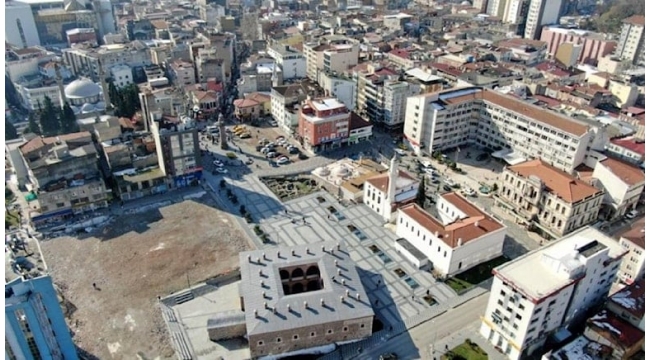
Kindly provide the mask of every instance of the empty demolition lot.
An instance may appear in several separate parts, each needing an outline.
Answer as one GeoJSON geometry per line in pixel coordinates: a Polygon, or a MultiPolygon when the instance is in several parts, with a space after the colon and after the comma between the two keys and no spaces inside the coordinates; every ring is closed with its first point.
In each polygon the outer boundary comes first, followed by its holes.
{"type": "Polygon", "coordinates": [[[54,280],[68,303],[64,306],[76,344],[83,350],[100,359],[135,359],[139,356],[144,359],[176,358],[157,304],[157,298],[185,288],[191,283],[195,284],[238,267],[238,253],[252,248],[247,238],[230,215],[217,209],[207,195],[201,199],[186,201],[137,214],[119,216],[109,224],[91,234],[83,234],[78,237],[62,237],[42,243],[42,249],[54,280]]]}

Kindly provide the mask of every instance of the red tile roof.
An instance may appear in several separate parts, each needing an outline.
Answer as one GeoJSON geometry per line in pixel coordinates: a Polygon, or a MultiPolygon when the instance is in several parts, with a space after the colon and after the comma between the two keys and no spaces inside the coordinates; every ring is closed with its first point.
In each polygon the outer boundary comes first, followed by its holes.
{"type": "Polygon", "coordinates": [[[640,279],[642,280],[629,285],[609,297],[609,302],[621,307],[636,317],[640,318],[644,316],[645,312],[645,279],[640,279]]]}
{"type": "Polygon", "coordinates": [[[404,213],[432,233],[438,233],[438,239],[444,242],[453,249],[483,236],[503,228],[501,224],[457,194],[452,192],[441,196],[442,197],[468,216],[453,223],[445,225],[423,209],[418,204],[409,204],[399,209],[404,213]],[[463,241],[459,246],[459,240],[463,241]]]}
{"type": "Polygon", "coordinates": [[[634,223],[631,227],[631,229],[621,235],[621,238],[627,239],[627,240],[645,250],[645,218],[643,218],[634,223]]]}
{"type": "Polygon", "coordinates": [[[91,140],[91,134],[85,130],[84,132],[80,132],[62,135],[50,137],[36,137],[27,142],[19,147],[23,154],[29,153],[42,147],[46,145],[54,144],[58,140],[63,142],[86,139],[91,140]]]}
{"type": "Polygon", "coordinates": [[[569,174],[555,168],[539,159],[529,161],[508,167],[508,169],[520,176],[527,178],[535,176],[541,180],[545,186],[546,190],[556,195],[568,203],[574,203],[582,200],[599,192],[600,190],[588,184],[581,180],[575,178],[569,174]]]}
{"type": "Polygon", "coordinates": [[[612,158],[608,158],[599,162],[600,164],[608,168],[611,172],[628,185],[631,186],[636,185],[645,181],[645,176],[642,170],[638,167],[617,159],[612,158]]]}
{"type": "Polygon", "coordinates": [[[626,138],[610,139],[610,143],[617,145],[634,152],[643,156],[645,155],[645,142],[638,142],[632,137],[624,137],[626,138]]]}
{"type": "Polygon", "coordinates": [[[644,339],[644,332],[638,329],[634,326],[626,322],[619,318],[611,312],[607,310],[602,310],[601,312],[587,320],[587,326],[592,330],[596,332],[600,335],[606,338],[611,342],[621,344],[627,348],[633,347],[634,346],[644,339]]]}
{"type": "MultiPolygon", "coordinates": [[[[389,173],[384,173],[368,179],[366,181],[368,182],[376,188],[385,193],[388,189],[389,177],[389,173]]],[[[405,171],[399,170],[398,175],[399,177],[415,181],[413,177],[405,171]]]]}
{"type": "Polygon", "coordinates": [[[256,101],[251,99],[238,99],[234,101],[233,105],[237,108],[244,108],[253,107],[259,105],[259,102],[256,101]]]}
{"type": "Polygon", "coordinates": [[[623,20],[624,23],[632,24],[634,25],[645,26],[645,17],[642,15],[635,15],[633,16],[632,16],[623,20]]]}

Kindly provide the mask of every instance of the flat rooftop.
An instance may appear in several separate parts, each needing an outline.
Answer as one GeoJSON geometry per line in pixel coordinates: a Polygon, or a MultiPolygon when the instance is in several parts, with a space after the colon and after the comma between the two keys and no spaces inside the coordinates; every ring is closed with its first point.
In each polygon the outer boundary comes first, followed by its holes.
{"type": "Polygon", "coordinates": [[[603,250],[608,251],[609,258],[616,258],[625,253],[625,249],[613,239],[593,227],[588,227],[534,251],[494,269],[495,275],[505,282],[514,286],[528,296],[534,299],[543,298],[575,281],[567,275],[562,275],[557,268],[568,268],[572,270],[578,269],[582,266],[581,258],[588,258],[603,250]],[[560,265],[553,269],[547,265],[549,262],[560,265]],[[577,250],[579,254],[578,258],[574,260],[573,253],[577,250]]]}
{"type": "Polygon", "coordinates": [[[258,334],[314,326],[335,321],[358,319],[373,316],[374,312],[358,275],[355,264],[350,258],[348,251],[344,245],[336,241],[330,241],[317,244],[294,246],[244,252],[239,254],[241,273],[240,293],[243,297],[246,311],[246,325],[248,335],[258,334]],[[291,284],[291,279],[305,275],[310,282],[304,290],[301,284],[291,284]]]}

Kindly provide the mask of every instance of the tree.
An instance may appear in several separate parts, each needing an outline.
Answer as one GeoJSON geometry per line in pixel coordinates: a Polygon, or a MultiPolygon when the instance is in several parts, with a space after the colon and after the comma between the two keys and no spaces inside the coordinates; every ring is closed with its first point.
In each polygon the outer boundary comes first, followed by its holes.
{"type": "Polygon", "coordinates": [[[22,107],[19,94],[18,93],[13,83],[9,78],[9,77],[5,75],[5,98],[8,104],[9,104],[18,108],[22,107]]]}
{"type": "Polygon", "coordinates": [[[50,136],[58,134],[60,132],[60,128],[59,121],[57,116],[59,112],[54,105],[49,97],[45,96],[43,109],[40,114],[40,124],[43,135],[50,136]]]}
{"type": "Polygon", "coordinates": [[[5,121],[5,138],[6,140],[10,140],[18,138],[18,134],[16,129],[13,124],[9,121],[5,121]]]}
{"type": "Polygon", "coordinates": [[[109,94],[112,103],[115,108],[115,115],[119,117],[125,117],[130,118],[141,108],[138,93],[139,95],[139,89],[136,84],[131,84],[118,90],[111,82],[109,85],[109,94]]]}
{"type": "Polygon", "coordinates": [[[60,132],[64,134],[72,133],[78,131],[79,129],[74,112],[68,103],[66,102],[61,110],[60,109],[59,120],[60,132]]]}
{"type": "Polygon", "coordinates": [[[421,180],[419,186],[415,201],[419,206],[424,207],[424,204],[426,200],[426,189],[425,182],[421,180]]]}
{"type": "Polygon", "coordinates": [[[41,131],[38,123],[36,119],[36,116],[34,112],[30,112],[29,114],[28,121],[28,125],[25,129],[24,133],[32,133],[40,135],[41,131]]]}

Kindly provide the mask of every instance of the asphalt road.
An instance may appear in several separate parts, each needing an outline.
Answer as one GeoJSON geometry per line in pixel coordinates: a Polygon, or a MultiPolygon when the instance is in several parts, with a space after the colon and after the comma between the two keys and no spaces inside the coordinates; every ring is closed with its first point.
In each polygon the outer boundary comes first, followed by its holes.
{"type": "Polygon", "coordinates": [[[432,347],[437,350],[435,356],[439,359],[445,346],[443,339],[449,335],[465,331],[470,332],[470,328],[479,320],[480,316],[484,314],[489,298],[489,293],[485,293],[431,320],[413,328],[407,332],[392,338],[385,342],[380,346],[365,350],[357,359],[378,359],[381,354],[392,352],[398,355],[399,359],[432,359],[431,351],[432,347]]]}

